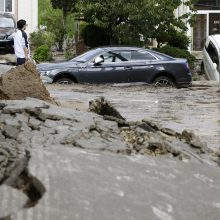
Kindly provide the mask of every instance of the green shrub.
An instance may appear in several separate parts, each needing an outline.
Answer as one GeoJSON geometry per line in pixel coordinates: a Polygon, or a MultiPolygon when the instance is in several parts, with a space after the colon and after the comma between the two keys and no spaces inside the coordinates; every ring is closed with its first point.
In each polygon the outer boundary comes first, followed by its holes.
{"type": "Polygon", "coordinates": [[[190,43],[190,39],[189,38],[184,31],[178,31],[174,29],[172,31],[171,29],[168,33],[158,34],[158,36],[156,38],[159,45],[159,47],[164,44],[172,47],[176,47],[178,48],[187,50],[190,43]]]}
{"type": "Polygon", "coordinates": [[[73,48],[74,48],[73,41],[71,38],[67,38],[66,41],[65,53],[64,54],[66,59],[68,60],[72,59],[75,55],[73,48]]]}
{"type": "Polygon", "coordinates": [[[189,64],[191,68],[194,68],[195,63],[196,59],[195,56],[194,56],[188,51],[184,49],[182,49],[175,47],[167,46],[165,46],[161,48],[155,48],[153,49],[159,52],[163,53],[176,58],[183,58],[187,59],[189,64]]]}
{"type": "Polygon", "coordinates": [[[176,47],[178,48],[187,50],[190,43],[190,39],[189,38],[186,34],[185,32],[173,31],[175,32],[171,32],[168,39],[167,44],[168,45],[172,47],[176,47]]]}
{"type": "Polygon", "coordinates": [[[50,48],[54,45],[55,42],[53,34],[52,34],[49,32],[44,31],[40,29],[41,30],[35,31],[37,32],[32,32],[30,35],[30,40],[29,38],[30,42],[31,50],[34,50],[39,47],[43,45],[48,45],[49,49],[50,48]]]}
{"type": "Polygon", "coordinates": [[[38,62],[44,61],[48,61],[52,60],[52,55],[51,51],[48,46],[49,45],[42,45],[36,49],[34,53],[33,59],[38,62]]]}

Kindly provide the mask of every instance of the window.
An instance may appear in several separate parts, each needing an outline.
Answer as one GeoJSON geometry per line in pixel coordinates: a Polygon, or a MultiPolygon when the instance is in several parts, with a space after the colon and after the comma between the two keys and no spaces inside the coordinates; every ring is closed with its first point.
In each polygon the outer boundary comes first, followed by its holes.
{"type": "Polygon", "coordinates": [[[104,55],[99,56],[104,59],[104,62],[114,62],[114,58],[112,54],[108,52],[106,53],[102,54],[104,55]]]}
{"type": "Polygon", "coordinates": [[[12,0],[0,0],[0,11],[3,12],[12,12],[12,0]]]}
{"type": "Polygon", "coordinates": [[[5,12],[12,12],[12,0],[5,0],[5,12]]]}
{"type": "Polygon", "coordinates": [[[145,51],[132,51],[131,54],[131,60],[155,60],[156,58],[149,53],[145,51]]]}
{"type": "Polygon", "coordinates": [[[143,60],[156,60],[156,58],[148,52],[143,50],[138,51],[132,50],[123,50],[125,51],[120,50],[120,51],[107,52],[101,55],[100,57],[104,59],[104,62],[122,62],[126,61],[143,60]]]}
{"type": "Polygon", "coordinates": [[[207,48],[206,46],[206,49],[210,57],[214,64],[215,62],[218,66],[219,64],[218,53],[214,45],[210,42],[208,46],[207,48]]]}
{"type": "Polygon", "coordinates": [[[112,52],[110,51],[105,53],[99,56],[102,58],[103,58],[105,63],[108,62],[120,62],[129,61],[131,58],[131,51],[116,51],[112,52]]]}
{"type": "Polygon", "coordinates": [[[117,53],[122,57],[123,59],[124,57],[123,61],[130,61],[131,59],[131,51],[121,51],[117,53]]]}
{"type": "Polygon", "coordinates": [[[220,0],[198,0],[195,4],[196,9],[201,10],[219,10],[220,8],[220,0]]]}
{"type": "Polygon", "coordinates": [[[3,12],[4,10],[4,0],[0,0],[0,12],[3,12]]]}

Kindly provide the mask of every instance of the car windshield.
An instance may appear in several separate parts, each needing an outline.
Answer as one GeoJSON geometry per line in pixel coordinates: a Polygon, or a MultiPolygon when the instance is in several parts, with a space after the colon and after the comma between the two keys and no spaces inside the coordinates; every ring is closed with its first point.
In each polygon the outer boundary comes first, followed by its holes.
{"type": "Polygon", "coordinates": [[[102,51],[103,51],[102,49],[98,48],[96,49],[94,49],[84,53],[83,54],[78,56],[71,60],[72,61],[77,62],[81,62],[83,63],[89,61],[102,51]]]}
{"type": "Polygon", "coordinates": [[[12,18],[0,17],[0,28],[14,28],[15,24],[14,26],[14,22],[12,18]]]}

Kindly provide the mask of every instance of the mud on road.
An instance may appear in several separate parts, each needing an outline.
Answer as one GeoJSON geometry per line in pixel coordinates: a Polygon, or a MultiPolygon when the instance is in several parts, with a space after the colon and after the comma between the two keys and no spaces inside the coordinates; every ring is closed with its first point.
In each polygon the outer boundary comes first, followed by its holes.
{"type": "Polygon", "coordinates": [[[82,85],[78,84],[70,85],[59,85],[57,84],[47,85],[50,95],[63,106],[83,110],[87,110],[89,105],[89,101],[101,96],[103,96],[112,103],[126,120],[131,121],[136,121],[144,119],[144,118],[158,123],[163,127],[173,129],[181,133],[185,129],[192,129],[201,139],[203,141],[207,142],[209,148],[218,149],[220,148],[220,94],[218,91],[218,85],[216,82],[204,81],[193,82],[192,87],[186,89],[164,88],[157,88],[145,85],[82,85]]]}

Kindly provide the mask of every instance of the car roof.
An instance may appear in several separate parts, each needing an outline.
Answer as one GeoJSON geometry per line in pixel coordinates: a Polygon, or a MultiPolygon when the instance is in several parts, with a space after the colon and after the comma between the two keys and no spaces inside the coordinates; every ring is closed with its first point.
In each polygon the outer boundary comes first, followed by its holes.
{"type": "Polygon", "coordinates": [[[208,38],[213,41],[214,41],[214,42],[220,49],[220,34],[215,34],[217,35],[210,35],[208,38]]]}
{"type": "Polygon", "coordinates": [[[100,49],[107,50],[109,49],[114,50],[119,50],[117,49],[124,50],[142,50],[143,49],[144,50],[146,48],[142,48],[133,46],[102,46],[104,47],[99,47],[100,49]]]}

